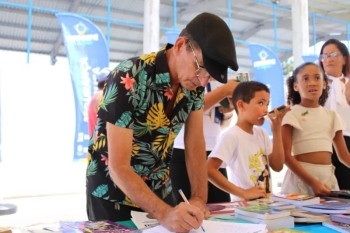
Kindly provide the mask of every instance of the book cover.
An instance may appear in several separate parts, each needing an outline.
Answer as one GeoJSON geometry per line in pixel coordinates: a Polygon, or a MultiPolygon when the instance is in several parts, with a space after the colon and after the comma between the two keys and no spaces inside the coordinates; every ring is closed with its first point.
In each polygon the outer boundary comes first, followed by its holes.
{"type": "Polygon", "coordinates": [[[332,221],[348,224],[350,224],[350,215],[348,214],[331,214],[330,217],[332,221]]]}
{"type": "Polygon", "coordinates": [[[273,219],[280,218],[288,216],[290,216],[290,211],[288,210],[280,210],[272,208],[266,206],[256,205],[249,205],[251,206],[241,207],[237,207],[235,211],[235,212],[240,214],[243,215],[261,219],[273,219]]]}
{"type": "Polygon", "coordinates": [[[246,201],[241,201],[237,202],[232,202],[214,203],[206,204],[206,207],[208,211],[209,211],[211,215],[222,214],[233,214],[235,213],[235,209],[240,206],[246,206],[248,205],[246,201]]]}
{"type": "Polygon", "coordinates": [[[290,216],[274,219],[261,219],[243,215],[236,213],[236,217],[248,221],[258,224],[266,224],[267,229],[271,231],[272,230],[278,229],[283,227],[288,228],[294,228],[294,218],[290,216]]]}
{"type": "Polygon", "coordinates": [[[278,193],[276,194],[272,194],[270,197],[271,200],[285,202],[296,205],[297,206],[303,206],[308,205],[319,204],[320,202],[320,198],[315,196],[298,194],[292,193],[278,193]]]}
{"type": "Polygon", "coordinates": [[[275,201],[265,198],[261,198],[263,199],[252,200],[254,201],[248,201],[247,204],[250,205],[260,205],[270,207],[276,209],[282,210],[287,209],[295,209],[295,205],[288,203],[279,201],[275,201]]]}
{"type": "Polygon", "coordinates": [[[294,218],[294,222],[303,223],[318,223],[327,222],[331,221],[330,216],[327,214],[317,213],[296,208],[291,210],[291,216],[295,217],[294,218]]]}
{"type": "Polygon", "coordinates": [[[338,232],[345,233],[346,233],[350,232],[350,225],[348,224],[341,223],[335,222],[323,222],[322,225],[326,227],[330,228],[338,232]]]}
{"type": "Polygon", "coordinates": [[[304,206],[301,207],[302,209],[307,210],[313,212],[330,214],[335,213],[339,213],[343,214],[350,213],[350,203],[346,202],[338,201],[326,201],[326,202],[319,204],[304,206]]]}
{"type": "Polygon", "coordinates": [[[128,227],[123,225],[119,224],[106,220],[102,221],[83,221],[69,222],[61,221],[59,226],[63,229],[72,228],[80,230],[87,233],[119,233],[134,232],[134,229],[128,227]]]}
{"type": "Polygon", "coordinates": [[[273,233],[311,233],[311,232],[296,230],[291,229],[287,228],[279,228],[281,229],[277,229],[273,231],[271,232],[273,233]]]}

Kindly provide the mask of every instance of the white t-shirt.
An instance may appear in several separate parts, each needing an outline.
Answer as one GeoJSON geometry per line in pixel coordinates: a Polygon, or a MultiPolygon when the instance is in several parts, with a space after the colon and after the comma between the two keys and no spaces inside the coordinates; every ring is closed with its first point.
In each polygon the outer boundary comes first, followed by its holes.
{"type": "MultiPolygon", "coordinates": [[[[325,104],[325,108],[333,110],[339,114],[343,120],[345,124],[346,127],[343,131],[343,135],[348,136],[350,137],[350,107],[347,103],[346,98],[344,93],[345,91],[345,85],[342,81],[337,82],[333,81],[332,84],[328,84],[329,88],[330,86],[329,96],[325,104]]],[[[345,83],[349,82],[349,78],[345,78],[345,83]]],[[[330,79],[334,80],[334,77],[327,75],[330,79]]]]}
{"type": "MultiPolygon", "coordinates": [[[[209,156],[210,157],[218,158],[223,161],[221,167],[223,168],[229,166],[231,173],[228,180],[235,185],[244,189],[248,189],[254,187],[256,183],[266,188],[267,193],[272,193],[271,177],[269,169],[267,156],[272,152],[272,144],[267,133],[263,128],[257,127],[253,127],[253,134],[250,134],[244,131],[239,127],[235,125],[226,131],[221,137],[213,150],[209,156]]],[[[231,200],[234,201],[242,199],[231,194],[231,200]]]]}
{"type": "MultiPolygon", "coordinates": [[[[206,147],[206,151],[211,151],[214,147],[221,133],[221,128],[220,123],[215,123],[210,114],[211,110],[214,111],[214,108],[212,109],[207,111],[203,116],[203,129],[206,147]]],[[[182,127],[181,131],[179,133],[176,138],[174,142],[174,148],[181,149],[185,149],[184,140],[184,128],[186,127],[182,127]]]]}

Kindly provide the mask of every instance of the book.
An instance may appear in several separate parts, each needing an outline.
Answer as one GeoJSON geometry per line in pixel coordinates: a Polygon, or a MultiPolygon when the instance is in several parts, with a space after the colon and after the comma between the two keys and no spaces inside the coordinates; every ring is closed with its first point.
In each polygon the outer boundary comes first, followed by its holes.
{"type": "Polygon", "coordinates": [[[330,217],[332,221],[337,222],[348,224],[350,224],[350,215],[348,214],[331,214],[330,217]]]}
{"type": "Polygon", "coordinates": [[[206,207],[208,211],[209,211],[211,215],[222,214],[231,214],[235,213],[235,209],[239,206],[246,206],[248,205],[246,201],[240,201],[236,202],[232,202],[214,203],[206,204],[206,207]]]}
{"type": "Polygon", "coordinates": [[[236,213],[235,216],[244,220],[259,224],[266,224],[267,229],[271,231],[272,230],[273,230],[284,227],[289,228],[294,228],[294,218],[290,216],[274,219],[260,219],[248,216],[242,215],[238,213],[236,213]]]}
{"type": "Polygon", "coordinates": [[[330,214],[334,213],[333,214],[337,213],[344,214],[350,213],[350,203],[346,202],[338,201],[326,201],[326,202],[319,204],[305,206],[299,207],[301,208],[308,211],[320,213],[330,214]]]}
{"type": "Polygon", "coordinates": [[[348,199],[350,199],[350,190],[338,190],[336,191],[331,191],[332,194],[337,197],[348,199]]]}
{"type": "Polygon", "coordinates": [[[148,213],[147,212],[131,211],[131,215],[132,219],[131,219],[134,223],[138,229],[146,228],[147,227],[151,227],[159,224],[158,220],[153,217],[148,213]]]}
{"type": "Polygon", "coordinates": [[[311,233],[311,232],[296,230],[291,229],[287,228],[282,228],[275,230],[271,231],[271,233],[311,233]]]}
{"type": "Polygon", "coordinates": [[[210,216],[207,220],[212,221],[229,222],[240,223],[252,223],[252,222],[244,220],[245,219],[238,218],[233,214],[219,214],[218,215],[214,215],[210,216]]]}
{"type": "Polygon", "coordinates": [[[295,205],[289,203],[277,201],[274,201],[267,198],[261,198],[263,199],[258,199],[251,201],[247,201],[247,204],[250,205],[258,205],[267,206],[276,209],[280,210],[289,209],[295,209],[295,205]]]}
{"type": "Polygon", "coordinates": [[[290,211],[288,210],[280,210],[272,208],[266,206],[256,205],[249,205],[251,206],[241,207],[237,207],[235,211],[236,215],[237,213],[239,214],[255,218],[264,219],[275,219],[290,216],[290,211]]]}
{"type": "Polygon", "coordinates": [[[84,232],[89,233],[130,233],[135,231],[135,230],[126,226],[106,220],[102,220],[104,221],[78,221],[74,222],[60,221],[59,225],[62,230],[69,229],[77,229],[84,232]]]}
{"type": "Polygon", "coordinates": [[[327,214],[317,213],[308,211],[301,209],[296,208],[291,210],[291,216],[295,217],[294,218],[294,222],[301,223],[318,223],[327,222],[331,221],[330,216],[327,214]]]}
{"type": "Polygon", "coordinates": [[[318,204],[320,203],[320,198],[318,197],[313,196],[309,195],[305,195],[290,193],[289,194],[285,193],[278,193],[276,194],[272,194],[270,197],[271,200],[289,203],[292,204],[294,204],[296,206],[302,206],[318,204]]]}
{"type": "MultiPolygon", "coordinates": [[[[224,222],[212,221],[204,220],[202,224],[203,228],[204,228],[206,233],[233,233],[231,232],[240,233],[265,233],[266,231],[266,225],[264,224],[252,224],[224,222]]],[[[172,233],[162,225],[157,225],[157,226],[147,229],[146,229],[141,232],[146,233],[172,233]]],[[[189,233],[203,233],[202,229],[200,228],[189,231],[189,233]]]]}
{"type": "Polygon", "coordinates": [[[322,225],[326,227],[330,228],[338,232],[345,233],[346,233],[350,232],[350,226],[347,224],[335,222],[323,222],[322,225]]]}

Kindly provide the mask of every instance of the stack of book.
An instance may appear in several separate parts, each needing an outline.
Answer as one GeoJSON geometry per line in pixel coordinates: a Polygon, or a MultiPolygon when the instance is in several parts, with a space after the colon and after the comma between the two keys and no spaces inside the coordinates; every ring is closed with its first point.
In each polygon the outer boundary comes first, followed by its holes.
{"type": "Polygon", "coordinates": [[[250,205],[243,207],[237,207],[235,211],[235,217],[243,219],[255,223],[266,224],[267,229],[271,231],[276,229],[283,228],[294,228],[294,218],[290,216],[290,211],[287,209],[282,209],[282,210],[271,207],[264,205],[250,205]]]}
{"type": "Polygon", "coordinates": [[[63,232],[67,232],[67,230],[72,230],[76,232],[77,233],[83,232],[90,233],[130,233],[135,232],[135,230],[126,226],[119,224],[106,220],[104,221],[79,221],[73,222],[61,221],[60,224],[60,231],[63,232]]]}
{"type": "Polygon", "coordinates": [[[342,214],[330,214],[332,222],[326,222],[322,223],[324,226],[332,229],[339,232],[350,232],[350,215],[342,214]]]}
{"type": "Polygon", "coordinates": [[[272,194],[270,197],[271,200],[283,202],[292,204],[298,207],[312,205],[321,203],[320,202],[320,198],[318,197],[313,196],[309,195],[305,195],[290,193],[279,193],[275,194],[272,194]]]}

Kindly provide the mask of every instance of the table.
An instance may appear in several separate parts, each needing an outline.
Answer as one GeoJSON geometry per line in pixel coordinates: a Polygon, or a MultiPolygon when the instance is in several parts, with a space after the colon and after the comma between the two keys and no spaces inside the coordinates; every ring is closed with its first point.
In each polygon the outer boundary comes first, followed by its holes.
{"type": "MultiPolygon", "coordinates": [[[[296,227],[292,229],[296,230],[305,231],[313,233],[337,233],[337,231],[335,231],[329,228],[322,226],[322,224],[297,224],[296,222],[295,226],[296,227]]],[[[137,228],[131,220],[128,220],[124,221],[118,221],[117,223],[127,226],[134,229],[138,229],[137,228]]]]}

